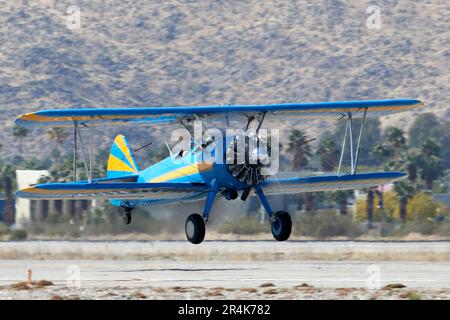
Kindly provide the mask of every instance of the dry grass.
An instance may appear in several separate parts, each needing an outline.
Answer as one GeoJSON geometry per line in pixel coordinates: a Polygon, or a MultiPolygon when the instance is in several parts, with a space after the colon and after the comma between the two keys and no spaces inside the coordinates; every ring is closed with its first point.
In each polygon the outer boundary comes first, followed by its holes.
{"type": "Polygon", "coordinates": [[[210,291],[206,294],[209,296],[217,297],[218,296],[224,296],[224,294],[219,290],[213,290],[211,291],[210,291]]]}
{"type": "MultiPolygon", "coordinates": [[[[375,300],[392,299],[414,300],[425,299],[450,299],[450,289],[418,289],[402,291],[398,290],[369,290],[362,288],[323,288],[303,287],[300,291],[297,285],[293,287],[285,287],[275,288],[271,287],[260,290],[256,287],[240,288],[229,288],[217,287],[213,288],[199,287],[195,289],[195,299],[245,299],[260,300],[277,298],[282,299],[347,299],[363,299],[367,300],[371,299],[375,300]]],[[[151,287],[142,287],[137,290],[136,288],[121,287],[105,294],[103,288],[99,288],[91,287],[83,289],[83,299],[162,299],[186,299],[186,292],[190,291],[193,287],[184,287],[179,286],[171,288],[151,287]],[[162,292],[164,288],[164,294],[155,294],[155,292],[162,292]]],[[[58,288],[55,287],[54,290],[40,291],[35,291],[41,295],[33,295],[32,298],[48,299],[53,300],[71,300],[80,299],[80,296],[74,293],[72,289],[58,288]]],[[[4,289],[9,290],[9,298],[16,299],[30,298],[28,290],[15,290],[10,287],[4,289]]]]}
{"type": "Polygon", "coordinates": [[[421,300],[422,298],[422,296],[416,291],[408,291],[408,292],[400,294],[399,297],[399,298],[403,299],[412,300],[421,300]]]}
{"type": "Polygon", "coordinates": [[[268,283],[264,283],[260,285],[261,288],[272,287],[276,287],[273,283],[267,282],[268,283]]]}
{"type": "Polygon", "coordinates": [[[14,243],[5,243],[0,246],[0,259],[7,260],[76,260],[164,260],[176,258],[187,261],[209,261],[213,260],[224,261],[319,261],[401,261],[450,262],[450,245],[446,243],[436,243],[435,247],[426,245],[403,247],[398,243],[383,242],[364,245],[354,244],[350,242],[344,242],[338,248],[331,243],[329,247],[320,243],[314,244],[289,242],[269,248],[263,243],[250,246],[244,243],[224,243],[213,246],[207,243],[194,247],[184,242],[180,243],[136,242],[136,246],[131,242],[90,243],[86,242],[54,242],[59,246],[36,242],[18,242],[14,243]]]}
{"type": "Polygon", "coordinates": [[[383,287],[383,288],[381,289],[386,290],[401,289],[406,287],[406,286],[400,283],[391,283],[393,284],[389,284],[383,287]]]}
{"type": "Polygon", "coordinates": [[[38,289],[55,285],[51,282],[46,280],[40,280],[38,281],[30,281],[32,282],[24,281],[14,283],[10,285],[10,289],[15,290],[27,290],[38,289]]]}
{"type": "Polygon", "coordinates": [[[278,291],[275,289],[270,289],[263,291],[263,294],[278,294],[278,291]]]}
{"type": "Polygon", "coordinates": [[[134,292],[131,296],[132,298],[137,299],[147,299],[147,296],[144,294],[138,291],[136,292],[134,292]]]}

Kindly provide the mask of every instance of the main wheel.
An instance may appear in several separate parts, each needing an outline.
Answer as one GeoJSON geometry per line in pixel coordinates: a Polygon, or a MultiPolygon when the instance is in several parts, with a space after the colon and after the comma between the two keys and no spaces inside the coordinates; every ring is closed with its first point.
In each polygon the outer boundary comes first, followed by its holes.
{"type": "Polygon", "coordinates": [[[192,214],[186,219],[185,230],[186,236],[189,241],[194,244],[198,244],[202,242],[204,240],[205,234],[205,224],[202,216],[198,214],[192,214]]]}
{"type": "Polygon", "coordinates": [[[123,219],[123,223],[127,225],[131,223],[132,219],[131,213],[131,209],[125,209],[122,219],[123,219]]]}
{"type": "Polygon", "coordinates": [[[292,221],[290,216],[288,212],[283,211],[279,211],[275,213],[273,220],[271,224],[272,233],[275,239],[279,241],[284,241],[288,239],[291,233],[292,225],[292,221]]]}

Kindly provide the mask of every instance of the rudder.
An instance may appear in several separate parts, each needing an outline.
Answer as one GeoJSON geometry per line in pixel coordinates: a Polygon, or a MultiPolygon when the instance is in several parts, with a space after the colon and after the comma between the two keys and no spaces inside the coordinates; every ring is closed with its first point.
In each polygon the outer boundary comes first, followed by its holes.
{"type": "Polygon", "coordinates": [[[137,165],[134,159],[132,152],[126,139],[122,134],[117,135],[111,148],[107,166],[107,178],[113,178],[138,174],[139,170],[137,165]]]}

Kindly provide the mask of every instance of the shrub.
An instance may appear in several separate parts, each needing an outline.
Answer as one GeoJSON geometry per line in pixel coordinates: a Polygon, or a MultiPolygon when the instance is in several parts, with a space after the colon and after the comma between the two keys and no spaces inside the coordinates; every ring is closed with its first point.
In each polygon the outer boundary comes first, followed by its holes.
{"type": "Polygon", "coordinates": [[[435,231],[436,234],[445,236],[449,237],[450,235],[450,221],[448,220],[444,220],[439,223],[435,231]]]}
{"type": "Polygon", "coordinates": [[[269,232],[270,228],[267,223],[262,224],[254,218],[245,217],[235,220],[225,221],[220,224],[217,231],[220,233],[231,233],[243,235],[246,234],[255,234],[265,232],[269,232]]]}
{"type": "Polygon", "coordinates": [[[339,215],[333,211],[328,211],[324,212],[318,212],[312,215],[303,214],[298,216],[294,219],[294,229],[293,231],[295,235],[309,236],[321,239],[332,237],[343,236],[353,238],[362,234],[362,230],[360,228],[358,223],[354,222],[350,216],[339,215]]]}
{"type": "MultiPolygon", "coordinates": [[[[374,200],[373,221],[391,221],[393,217],[398,216],[399,208],[399,200],[394,192],[383,192],[383,209],[376,207],[379,201],[379,197],[375,194],[374,196],[374,200]]],[[[356,203],[356,215],[359,221],[363,221],[367,220],[367,203],[366,199],[359,199],[356,203]]]]}
{"type": "Polygon", "coordinates": [[[2,236],[8,234],[10,231],[9,227],[2,223],[0,223],[0,236],[2,236]]]}
{"type": "MultiPolygon", "coordinates": [[[[424,193],[417,193],[408,201],[407,212],[407,220],[412,221],[412,220],[432,218],[436,216],[439,212],[443,212],[443,206],[433,200],[432,196],[424,193]]],[[[392,221],[392,219],[399,219],[399,200],[395,192],[385,192],[383,195],[383,202],[384,204],[383,209],[377,208],[378,198],[377,194],[374,197],[374,202],[373,221],[392,221]]],[[[359,199],[356,204],[356,214],[359,220],[363,221],[367,219],[367,215],[366,211],[367,205],[366,199],[359,199]]]]}
{"type": "Polygon", "coordinates": [[[27,231],[22,229],[16,229],[11,232],[9,240],[12,241],[22,241],[27,239],[27,231]]]}
{"type": "Polygon", "coordinates": [[[436,214],[441,210],[441,205],[433,200],[432,196],[427,194],[421,193],[417,193],[409,200],[407,208],[407,216],[408,220],[412,220],[432,218],[436,216],[436,214]]]}
{"type": "Polygon", "coordinates": [[[385,223],[381,224],[380,235],[383,236],[389,236],[400,237],[405,236],[411,233],[419,233],[425,235],[432,235],[450,236],[450,221],[446,218],[438,220],[439,219],[417,219],[417,218],[403,224],[399,223],[385,223]]]}

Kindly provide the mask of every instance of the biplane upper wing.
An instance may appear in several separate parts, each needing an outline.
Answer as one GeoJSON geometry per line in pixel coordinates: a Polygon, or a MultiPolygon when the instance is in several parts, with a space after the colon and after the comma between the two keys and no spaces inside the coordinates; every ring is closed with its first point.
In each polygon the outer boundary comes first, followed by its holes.
{"type": "Polygon", "coordinates": [[[196,183],[152,183],[120,182],[91,183],[83,182],[76,182],[74,183],[49,183],[41,184],[20,190],[15,194],[19,197],[33,199],[124,199],[128,200],[139,199],[151,200],[170,199],[181,199],[185,197],[207,192],[207,185],[196,183]]]}
{"type": "Polygon", "coordinates": [[[250,116],[256,113],[266,113],[271,121],[281,120],[282,121],[306,118],[321,118],[330,119],[339,118],[351,113],[354,118],[362,117],[365,109],[369,115],[379,116],[413,109],[424,105],[422,101],[411,99],[395,99],[389,100],[347,101],[278,104],[266,105],[244,105],[210,106],[166,107],[120,108],[92,108],[43,110],[22,115],[16,119],[16,125],[35,125],[59,127],[72,126],[76,123],[92,126],[115,125],[119,124],[128,125],[142,125],[165,124],[183,122],[189,122],[196,119],[223,119],[223,115],[232,119],[236,116],[250,116]]]}
{"type": "Polygon", "coordinates": [[[336,190],[342,190],[361,189],[386,184],[405,178],[407,174],[399,172],[378,172],[374,173],[367,173],[343,175],[329,175],[313,176],[297,178],[275,179],[269,179],[261,183],[261,187],[266,195],[286,194],[290,194],[306,192],[312,192],[336,190]]]}

